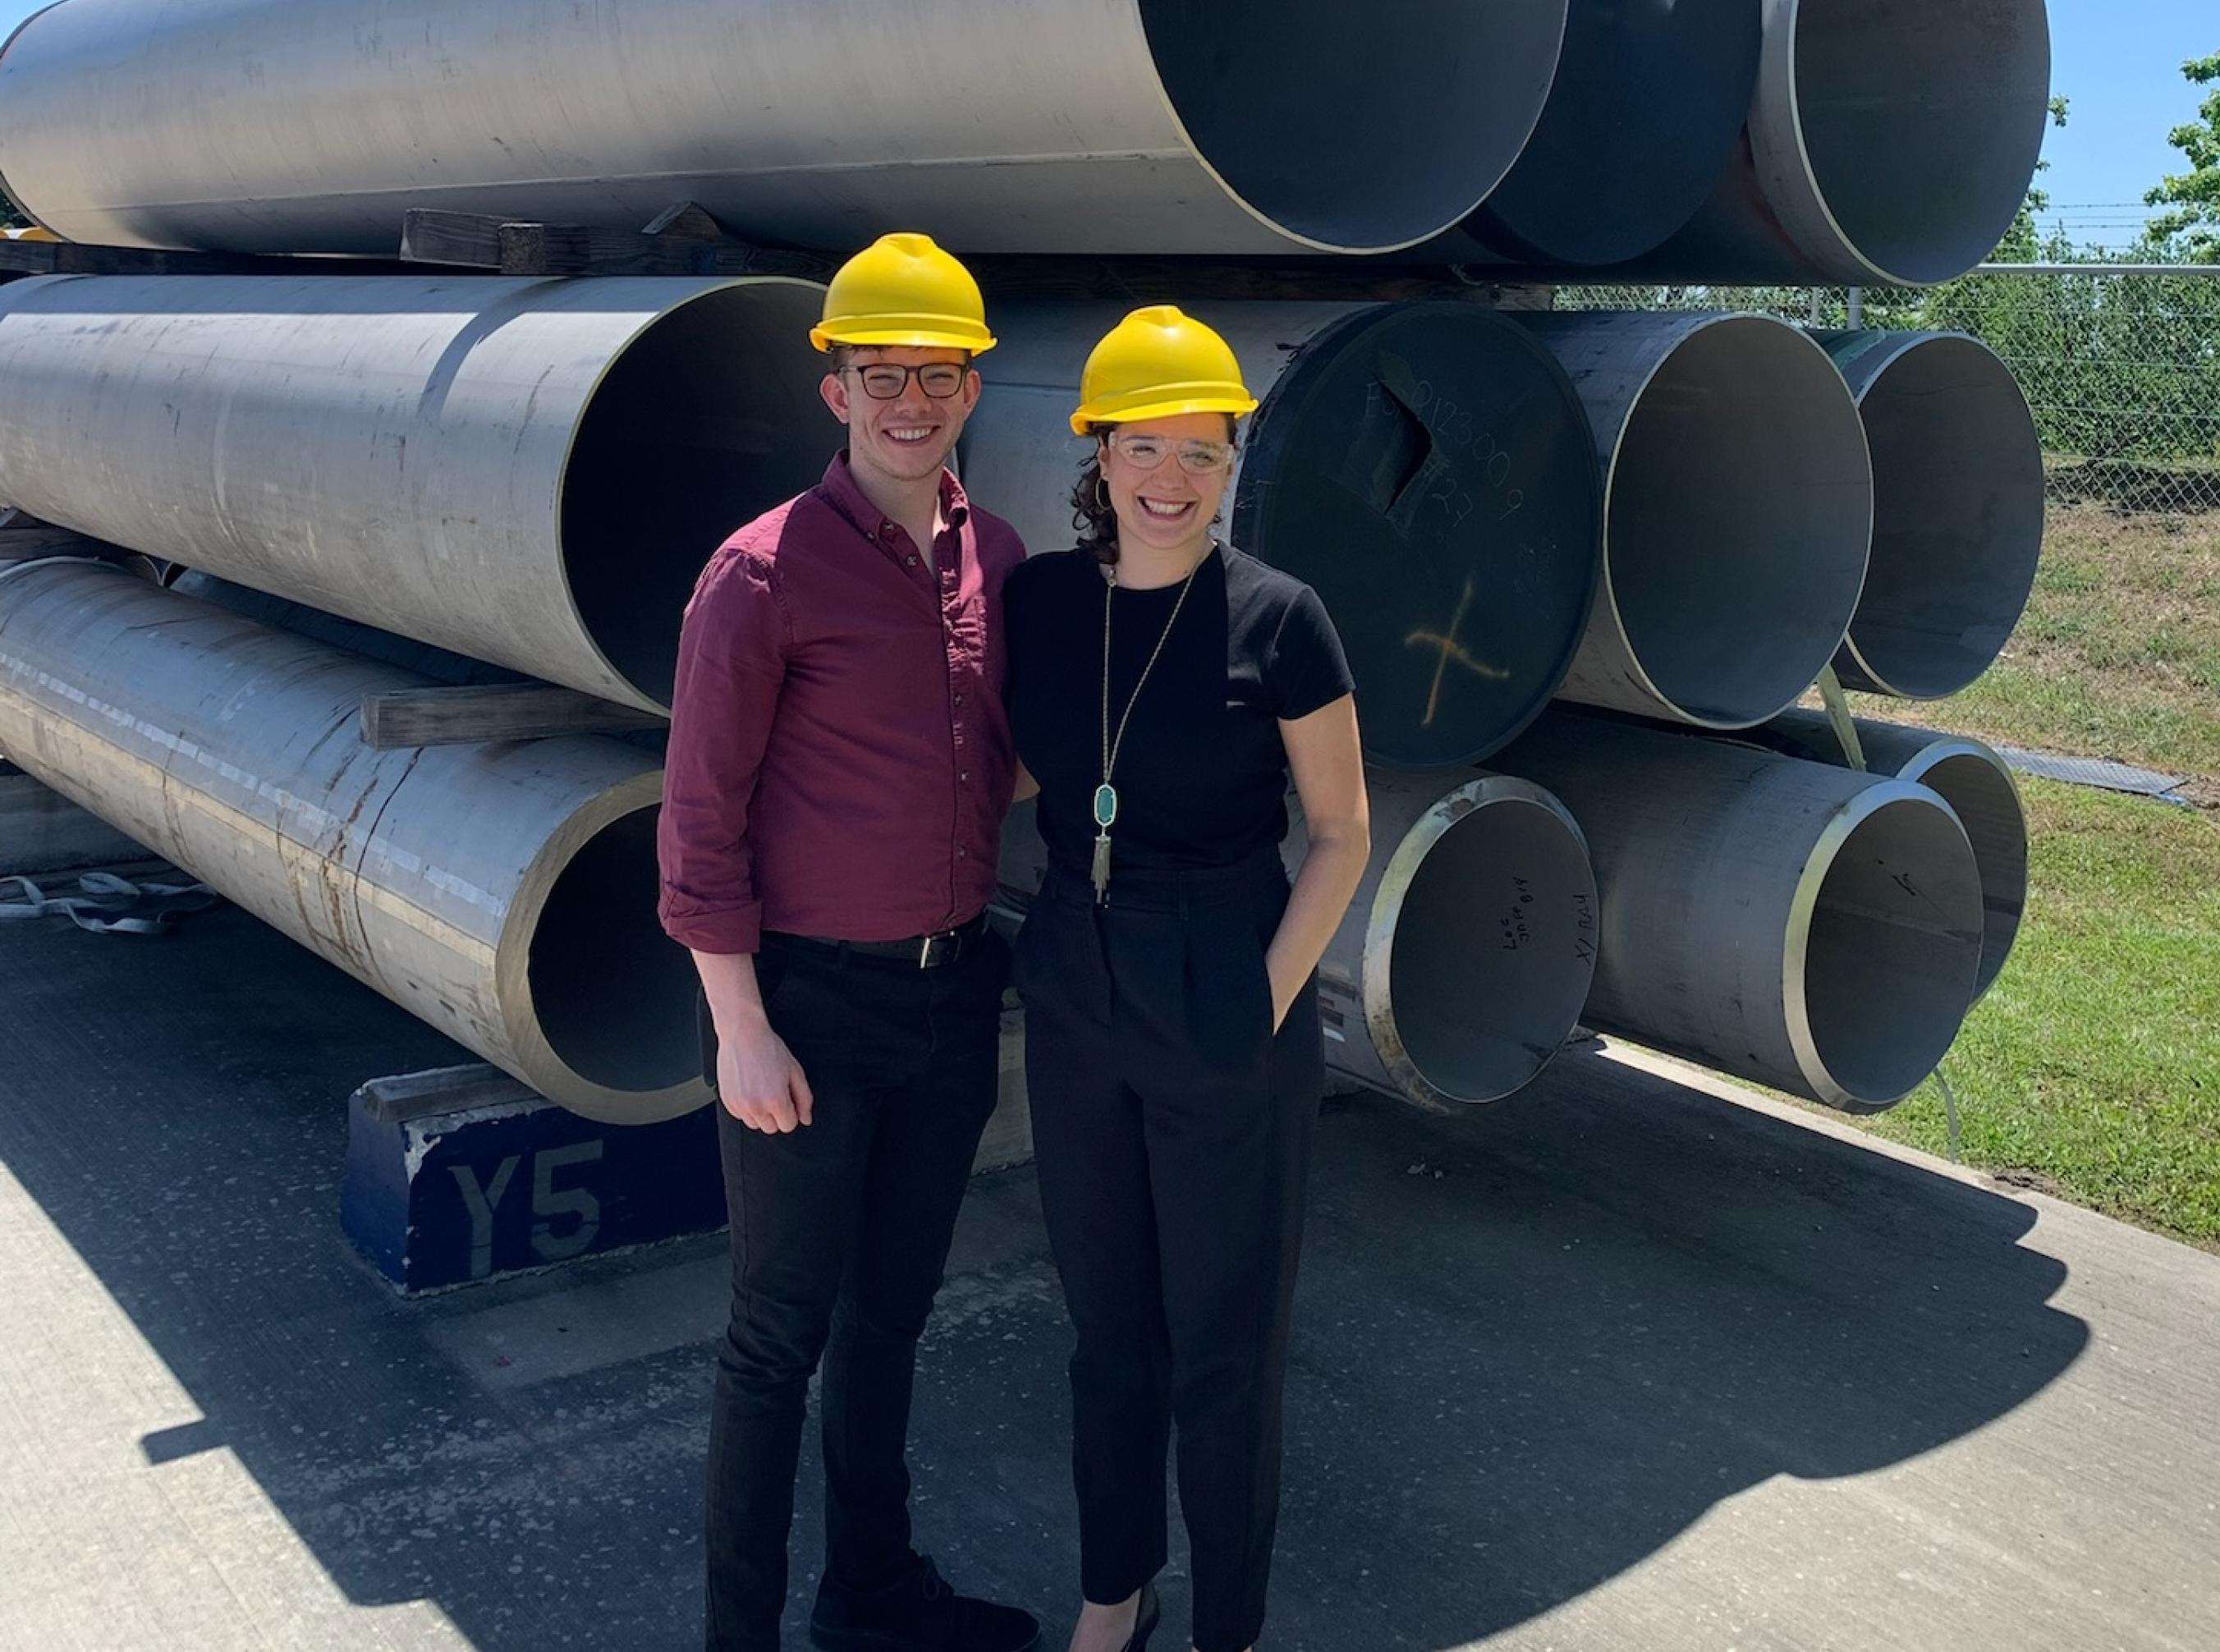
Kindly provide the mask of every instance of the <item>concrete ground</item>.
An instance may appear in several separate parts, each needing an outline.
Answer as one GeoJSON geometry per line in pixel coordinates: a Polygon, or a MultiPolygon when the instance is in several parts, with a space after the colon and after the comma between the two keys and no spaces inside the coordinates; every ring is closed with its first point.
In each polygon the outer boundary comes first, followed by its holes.
{"type": "MultiPolygon", "coordinates": [[[[1579,1055],[1511,1104],[1443,1121],[1380,1100],[1334,1102],[1325,1119],[1292,1379],[1288,1487],[1269,1647],[1332,1652],[1393,1649],[2210,1649],[2220,1646],[2220,1261],[2049,1200],[2008,1191],[1662,1064],[1579,1055]]],[[[415,1304],[399,1301],[351,1255],[335,1220],[346,1092],[366,1076],[458,1059],[452,1047],[234,911],[153,943],[96,938],[42,920],[0,936],[0,1648],[686,1648],[698,1637],[696,1509],[712,1339],[723,1312],[721,1240],[695,1242],[415,1304]]],[[[1066,1333],[1026,1173],[979,1182],[926,1356],[917,1419],[920,1536],[962,1582],[1036,1607],[1061,1634],[1076,1568],[1064,1462],[1066,1333]]],[[[806,1493],[798,1541],[808,1587],[818,1502],[806,1493]]],[[[1175,1566],[1166,1643],[1179,1643],[1187,1590],[1175,1566]]]]}

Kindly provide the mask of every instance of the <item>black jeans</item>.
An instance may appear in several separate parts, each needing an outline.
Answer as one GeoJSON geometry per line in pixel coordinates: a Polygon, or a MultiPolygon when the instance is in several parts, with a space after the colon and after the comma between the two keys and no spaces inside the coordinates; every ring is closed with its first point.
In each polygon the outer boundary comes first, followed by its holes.
{"type": "Polygon", "coordinates": [[[788,1547],[808,1383],[823,1357],[822,1439],[827,1480],[826,1589],[868,1592],[898,1580],[911,1563],[906,1443],[917,1344],[935,1299],[969,1174],[997,1094],[1000,1007],[1008,950],[990,932],[972,942],[957,963],[932,970],[767,938],[756,965],[770,1020],[799,1061],[814,1094],[814,1124],[788,1135],[762,1134],[720,1113],[733,1269],[733,1315],[719,1356],[710,1437],[706,1532],[708,1647],[776,1652],[788,1586],[788,1547]]]}
{"type": "Polygon", "coordinates": [[[1166,1453],[1175,1421],[1181,1506],[1193,1554],[1194,1643],[1202,1652],[1241,1652],[1261,1632],[1280,1496],[1283,1386],[1310,1152],[1325,1073],[1314,991],[1303,992],[1275,1038],[1264,957],[1289,895],[1276,854],[1224,872],[1157,876],[1120,870],[1101,907],[1085,880],[1052,870],[1018,943],[1018,981],[1026,1006],[1027,1068],[1038,1180],[1049,1237],[1077,1335],[1071,1366],[1083,1596],[1103,1605],[1125,1599],[1167,1561],[1166,1453]]]}

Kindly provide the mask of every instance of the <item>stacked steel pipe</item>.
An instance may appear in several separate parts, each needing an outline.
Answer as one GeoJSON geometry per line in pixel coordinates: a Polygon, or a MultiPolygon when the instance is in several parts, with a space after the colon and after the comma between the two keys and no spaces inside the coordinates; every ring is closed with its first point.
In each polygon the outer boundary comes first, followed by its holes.
{"type": "MultiPolygon", "coordinates": [[[[839,256],[885,230],[923,229],[962,254],[1090,254],[1094,287],[1058,302],[990,291],[1000,347],[960,457],[970,485],[1047,550],[1069,542],[1067,495],[1085,448],[1064,433],[1086,347],[1129,307],[1119,259],[1139,254],[1158,284],[1234,258],[1361,283],[1368,269],[1706,282],[1936,282],[1982,258],[2022,201],[2043,125],[2049,46],[2042,0],[1540,0],[1488,8],[1323,0],[962,0],[924,18],[882,0],[654,0],[581,13],[518,0],[64,0],[0,45],[0,187],[49,235],[134,248],[392,256],[411,208],[630,232],[690,201],[738,238],[839,256]]],[[[1957,336],[1805,334],[1763,316],[1501,314],[1481,303],[1188,300],[1233,341],[1261,397],[1229,494],[1225,533],[1324,595],[1357,671],[1375,815],[1375,862],[1321,969],[1331,1059],[1351,1077],[1434,1108],[1497,1100],[1531,1082],[1578,1020],[1851,1110],[1889,1106],[1930,1070],[2002,964],[2025,903],[2025,826],[2003,764],[1975,742],[1789,710],[1829,664],[1860,691],[1927,700],[1963,689],[1995,658],[2026,600],[2042,534],[2041,458],[2023,398],[1993,355],[1957,336]]],[[[338,273],[303,258],[285,276],[50,277],[0,286],[0,499],[184,572],[173,590],[78,564],[0,570],[0,742],[14,757],[558,1100],[606,1117],[654,1117],[703,1095],[684,1082],[684,957],[652,932],[640,837],[653,805],[653,754],[596,739],[381,754],[353,739],[349,708],[367,685],[531,675],[646,711],[665,704],[686,590],[727,531],[812,482],[831,439],[805,335],[820,293],[807,281],[338,273]]],[[[1037,866],[1016,831],[1004,882],[1022,899],[1037,866]]]]}

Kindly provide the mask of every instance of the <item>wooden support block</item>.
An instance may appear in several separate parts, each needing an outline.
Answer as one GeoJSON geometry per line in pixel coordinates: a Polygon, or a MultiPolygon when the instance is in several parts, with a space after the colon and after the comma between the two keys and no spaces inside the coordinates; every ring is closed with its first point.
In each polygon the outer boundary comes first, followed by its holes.
{"type": "Polygon", "coordinates": [[[616,733],[664,726],[667,720],[652,713],[608,701],[565,688],[538,683],[430,687],[365,695],[361,703],[361,739],[377,751],[594,733],[616,733]]]}
{"type": "Polygon", "coordinates": [[[829,274],[832,260],[814,253],[760,248],[725,236],[707,213],[683,203],[654,221],[670,226],[658,233],[638,233],[521,221],[430,209],[411,209],[405,215],[400,255],[405,262],[458,265],[522,276],[698,276],[789,275],[816,279],[829,274]]]}
{"type": "Polygon", "coordinates": [[[664,1123],[634,1126],[604,1125],[568,1112],[491,1067],[473,1065],[376,1081],[358,1090],[349,1101],[349,1147],[341,1193],[341,1225],[350,1239],[404,1295],[448,1289],[632,1247],[716,1231],[726,1224],[726,1210],[714,1112],[709,1106],[664,1123]]]}

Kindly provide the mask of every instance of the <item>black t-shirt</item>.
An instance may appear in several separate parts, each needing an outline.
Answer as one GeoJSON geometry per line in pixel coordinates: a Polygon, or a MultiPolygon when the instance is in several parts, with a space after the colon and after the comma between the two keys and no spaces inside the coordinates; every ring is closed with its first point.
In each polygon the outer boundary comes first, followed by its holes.
{"type": "MultiPolygon", "coordinates": [[[[1319,599],[1305,583],[1240,552],[1220,547],[1206,558],[1133,710],[1113,778],[1119,794],[1113,867],[1190,870],[1232,865],[1286,837],[1288,764],[1278,721],[1300,720],[1351,692],[1354,685],[1338,637],[1319,599]]],[[[1038,826],[1052,862],[1083,876],[1093,857],[1094,795],[1101,771],[1104,577],[1090,553],[1075,551],[1036,556],[1011,573],[1004,591],[1010,713],[1017,752],[1041,786],[1038,826]]],[[[1112,590],[1110,712],[1112,735],[1180,597],[1176,584],[1151,590],[1112,590]]]]}

